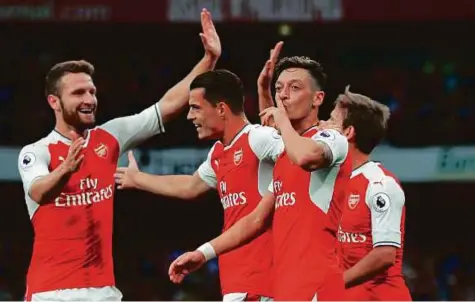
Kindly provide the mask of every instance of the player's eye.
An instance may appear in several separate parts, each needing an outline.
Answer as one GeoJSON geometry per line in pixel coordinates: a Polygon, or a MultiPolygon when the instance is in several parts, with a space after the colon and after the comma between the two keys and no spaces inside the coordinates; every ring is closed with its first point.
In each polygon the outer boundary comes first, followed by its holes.
{"type": "Polygon", "coordinates": [[[293,90],[298,90],[301,88],[297,85],[292,85],[291,88],[293,90]]]}
{"type": "Polygon", "coordinates": [[[277,87],[275,88],[276,92],[280,92],[282,89],[282,87],[277,87]]]}

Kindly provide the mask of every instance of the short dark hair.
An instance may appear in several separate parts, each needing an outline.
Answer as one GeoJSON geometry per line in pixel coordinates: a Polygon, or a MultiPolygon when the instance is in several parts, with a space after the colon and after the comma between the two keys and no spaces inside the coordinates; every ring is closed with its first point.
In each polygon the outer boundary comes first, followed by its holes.
{"type": "Polygon", "coordinates": [[[387,125],[390,115],[390,111],[388,107],[364,95],[353,93],[349,91],[349,86],[347,86],[344,93],[337,98],[335,105],[343,109],[346,109],[346,116],[343,122],[343,129],[352,126],[355,128],[356,135],[355,140],[356,147],[362,152],[369,155],[375,147],[384,139],[387,129],[387,125]]]}
{"type": "Polygon", "coordinates": [[[326,84],[327,76],[324,72],[322,65],[318,62],[307,57],[303,56],[295,56],[291,57],[283,57],[276,65],[274,72],[274,81],[278,80],[277,79],[284,70],[291,68],[301,68],[307,70],[315,81],[317,85],[320,90],[324,90],[326,84]]]}
{"type": "Polygon", "coordinates": [[[198,88],[205,88],[204,98],[210,102],[214,107],[220,102],[226,103],[230,108],[232,112],[236,114],[244,112],[244,95],[242,82],[236,74],[224,69],[220,69],[218,70],[208,71],[197,76],[190,85],[190,90],[198,88]]]}
{"type": "Polygon", "coordinates": [[[59,87],[59,82],[61,78],[65,75],[69,73],[85,73],[91,76],[93,75],[95,70],[94,66],[90,63],[84,60],[79,60],[77,61],[67,61],[58,63],[53,66],[47,74],[45,81],[45,95],[47,96],[51,94],[58,96],[60,94],[59,87]]]}

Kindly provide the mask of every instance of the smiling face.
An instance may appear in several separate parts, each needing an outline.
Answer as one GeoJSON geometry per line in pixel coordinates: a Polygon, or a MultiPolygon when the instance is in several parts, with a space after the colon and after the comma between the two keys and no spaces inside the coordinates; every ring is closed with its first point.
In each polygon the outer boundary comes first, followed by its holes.
{"type": "Polygon", "coordinates": [[[60,78],[57,84],[57,95],[49,95],[48,100],[58,119],[62,119],[64,123],[75,128],[76,129],[81,130],[93,127],[96,121],[97,100],[96,93],[96,88],[92,80],[91,76],[85,73],[67,73],[60,78]]]}
{"type": "Polygon", "coordinates": [[[196,129],[199,139],[219,139],[223,136],[225,124],[219,109],[220,104],[215,106],[207,100],[205,98],[205,88],[196,88],[190,91],[189,106],[189,111],[187,117],[188,120],[192,121],[196,129]]]}

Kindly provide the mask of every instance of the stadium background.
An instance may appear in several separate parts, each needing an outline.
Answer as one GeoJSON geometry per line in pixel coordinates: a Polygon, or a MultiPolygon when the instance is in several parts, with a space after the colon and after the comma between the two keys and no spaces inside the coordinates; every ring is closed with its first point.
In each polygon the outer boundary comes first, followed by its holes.
{"type": "MultiPolygon", "coordinates": [[[[223,46],[223,55],[217,67],[230,69],[243,79],[246,90],[246,111],[252,122],[257,120],[256,80],[272,46],[280,39],[285,40],[283,55],[306,55],[319,60],[330,76],[326,100],[320,116],[326,118],[336,96],[350,83],[353,91],[363,93],[390,106],[392,113],[387,141],[376,152],[376,158],[380,159],[402,179],[406,193],[407,215],[404,272],[415,300],[475,300],[474,221],[473,183],[475,178],[475,46],[472,42],[475,25],[475,2],[467,0],[437,1],[427,0],[312,0],[228,0],[108,1],[104,0],[0,1],[0,163],[0,300],[21,300],[23,295],[25,275],[31,253],[33,235],[23,198],[23,192],[16,169],[16,158],[20,147],[44,137],[53,127],[53,116],[43,96],[43,80],[46,72],[54,63],[64,60],[85,58],[97,66],[95,79],[99,96],[98,122],[139,111],[158,99],[170,87],[184,76],[202,55],[198,22],[200,8],[205,7],[212,12],[223,46]]],[[[114,244],[117,282],[126,300],[220,300],[216,262],[189,277],[183,286],[175,286],[167,280],[167,269],[170,261],[182,251],[194,248],[219,233],[222,222],[222,208],[214,193],[193,202],[171,200],[136,191],[118,192],[116,200],[114,244]]],[[[191,173],[196,169],[211,143],[197,141],[195,130],[183,115],[168,125],[166,134],[150,139],[136,151],[143,169],[156,173],[191,173]]]]}

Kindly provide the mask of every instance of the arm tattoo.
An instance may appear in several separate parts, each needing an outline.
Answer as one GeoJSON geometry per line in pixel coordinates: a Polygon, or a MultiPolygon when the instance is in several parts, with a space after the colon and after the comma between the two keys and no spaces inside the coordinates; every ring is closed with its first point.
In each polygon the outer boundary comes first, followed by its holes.
{"type": "Polygon", "coordinates": [[[319,142],[322,148],[322,163],[321,167],[323,168],[331,166],[330,165],[333,161],[333,155],[332,151],[328,145],[329,144],[327,144],[323,142],[319,142]]]}

